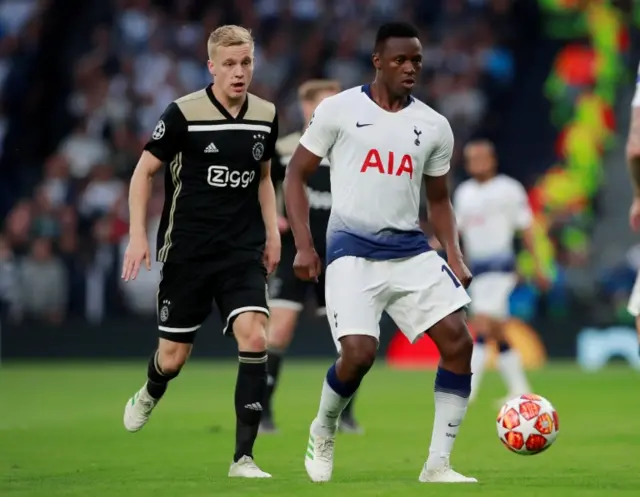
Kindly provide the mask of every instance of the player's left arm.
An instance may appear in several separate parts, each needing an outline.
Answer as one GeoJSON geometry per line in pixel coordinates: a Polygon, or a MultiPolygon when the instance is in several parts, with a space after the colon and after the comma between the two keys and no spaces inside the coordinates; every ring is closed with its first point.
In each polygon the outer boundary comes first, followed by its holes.
{"type": "Polygon", "coordinates": [[[445,119],[441,127],[441,134],[439,142],[425,165],[424,172],[424,183],[426,191],[427,205],[430,223],[438,240],[446,252],[447,259],[454,272],[463,285],[467,287],[471,280],[471,274],[464,264],[463,257],[459,242],[459,236],[453,206],[451,202],[448,181],[448,172],[450,168],[450,162],[453,151],[454,137],[449,123],[445,119]]]}
{"type": "Polygon", "coordinates": [[[531,254],[534,264],[534,272],[540,286],[544,288],[548,285],[548,280],[544,267],[544,263],[536,242],[533,213],[530,207],[527,193],[524,187],[520,183],[514,182],[514,186],[512,195],[514,204],[514,222],[515,226],[520,233],[526,250],[531,254]]]}
{"type": "Polygon", "coordinates": [[[632,111],[630,127],[626,145],[626,153],[627,165],[633,185],[634,193],[634,199],[630,213],[630,222],[632,229],[636,230],[640,228],[640,66],[638,72],[636,90],[632,103],[632,111]]]}
{"type": "Polygon", "coordinates": [[[276,196],[271,171],[271,161],[276,157],[275,146],[278,136],[278,118],[276,113],[271,127],[271,131],[265,147],[265,151],[261,163],[261,174],[258,192],[258,196],[266,234],[265,264],[269,273],[273,271],[279,262],[281,246],[280,235],[278,228],[278,220],[276,196]]]}

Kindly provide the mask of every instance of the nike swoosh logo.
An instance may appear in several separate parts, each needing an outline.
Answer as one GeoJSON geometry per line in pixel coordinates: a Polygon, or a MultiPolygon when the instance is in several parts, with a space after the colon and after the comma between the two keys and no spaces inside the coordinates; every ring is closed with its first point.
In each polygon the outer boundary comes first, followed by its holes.
{"type": "Polygon", "coordinates": [[[455,428],[453,427],[457,427],[460,425],[458,424],[454,424],[448,423],[448,427],[455,428]]]}
{"type": "Polygon", "coordinates": [[[356,127],[358,127],[359,128],[373,125],[373,123],[366,123],[362,124],[358,122],[356,123],[356,127]]]}

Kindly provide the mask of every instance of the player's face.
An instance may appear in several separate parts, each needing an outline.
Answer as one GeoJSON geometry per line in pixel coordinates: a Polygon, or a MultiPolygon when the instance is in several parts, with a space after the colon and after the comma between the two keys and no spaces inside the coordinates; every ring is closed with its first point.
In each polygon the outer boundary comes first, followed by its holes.
{"type": "Polygon", "coordinates": [[[465,150],[466,169],[469,175],[477,179],[483,179],[491,176],[495,173],[496,167],[496,161],[493,149],[489,146],[484,144],[478,144],[474,145],[469,145],[465,150]]]}
{"type": "Polygon", "coordinates": [[[418,38],[389,38],[385,43],[380,53],[374,54],[374,65],[381,74],[384,83],[391,92],[396,96],[402,96],[409,95],[417,82],[422,66],[422,47],[418,38]]]}
{"type": "Polygon", "coordinates": [[[314,99],[308,100],[304,100],[301,102],[303,114],[304,114],[305,122],[308,123],[315,110],[320,103],[325,99],[336,94],[336,92],[332,91],[322,91],[317,94],[314,99]]]}
{"type": "Polygon", "coordinates": [[[226,47],[218,47],[214,55],[213,59],[208,62],[209,71],[214,79],[215,85],[221,89],[227,97],[233,100],[245,97],[252,79],[253,71],[253,47],[248,44],[226,47]]]}

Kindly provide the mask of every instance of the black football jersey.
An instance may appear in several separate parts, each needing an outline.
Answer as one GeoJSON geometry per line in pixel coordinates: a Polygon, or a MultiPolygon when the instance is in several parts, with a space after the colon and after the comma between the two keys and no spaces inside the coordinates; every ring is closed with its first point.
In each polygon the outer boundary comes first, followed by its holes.
{"type": "MultiPolygon", "coordinates": [[[[307,192],[309,201],[310,211],[309,219],[310,223],[310,227],[316,248],[320,252],[324,253],[324,247],[326,243],[326,234],[332,203],[330,177],[330,162],[325,158],[323,158],[317,171],[307,179],[307,192]]],[[[276,144],[276,151],[281,163],[283,174],[297,146],[302,135],[302,132],[295,132],[278,140],[276,144]]],[[[279,166],[273,164],[274,168],[279,166]]]]}
{"type": "Polygon", "coordinates": [[[157,259],[161,262],[176,262],[213,259],[228,255],[236,257],[257,258],[262,256],[265,240],[265,230],[258,197],[258,189],[261,178],[261,163],[274,157],[278,131],[277,113],[274,104],[249,93],[237,117],[233,118],[217,99],[209,87],[177,99],[168,106],[158,122],[145,149],[167,164],[165,172],[165,200],[157,239],[157,259]]]}

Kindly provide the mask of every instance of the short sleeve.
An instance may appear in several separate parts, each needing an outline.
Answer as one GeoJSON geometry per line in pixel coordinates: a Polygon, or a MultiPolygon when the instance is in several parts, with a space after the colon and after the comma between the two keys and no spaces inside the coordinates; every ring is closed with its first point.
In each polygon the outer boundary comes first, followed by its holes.
{"type": "MultiPolygon", "coordinates": [[[[270,133],[268,139],[266,143],[265,150],[263,157],[261,160],[264,161],[272,160],[276,155],[276,145],[278,138],[279,132],[278,115],[276,110],[271,126],[270,133]]],[[[276,164],[272,164],[272,168],[273,166],[276,164]]]]}
{"type": "Polygon", "coordinates": [[[454,142],[454,138],[452,130],[448,120],[444,119],[439,126],[440,133],[438,142],[435,148],[432,152],[427,161],[424,168],[424,175],[432,176],[436,177],[445,175],[450,170],[450,163],[453,151],[454,142]]]}
{"type": "Polygon", "coordinates": [[[632,101],[632,106],[635,107],[640,107],[640,66],[639,64],[636,80],[636,88],[633,100],[632,101]]]}
{"type": "Polygon", "coordinates": [[[161,116],[154,129],[149,140],[143,148],[163,162],[170,162],[180,150],[181,142],[187,130],[187,125],[186,120],[180,109],[176,103],[172,101],[161,116]]]}
{"type": "Polygon", "coordinates": [[[316,156],[322,158],[327,157],[338,136],[338,117],[331,109],[331,104],[332,98],[330,97],[321,102],[316,109],[304,133],[300,139],[300,144],[310,152],[316,156]]]}
{"type": "Polygon", "coordinates": [[[521,230],[527,229],[531,226],[533,219],[533,215],[531,210],[527,193],[524,187],[519,182],[514,182],[513,194],[514,204],[514,223],[517,228],[521,230]]]}

